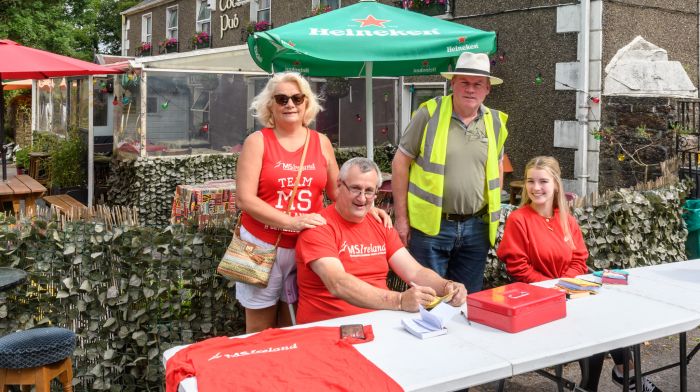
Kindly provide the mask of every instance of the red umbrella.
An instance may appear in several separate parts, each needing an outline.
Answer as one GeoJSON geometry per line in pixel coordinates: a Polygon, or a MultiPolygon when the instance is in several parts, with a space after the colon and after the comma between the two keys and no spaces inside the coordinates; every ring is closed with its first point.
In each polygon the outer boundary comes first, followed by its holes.
{"type": "MultiPolygon", "coordinates": [[[[57,77],[83,75],[106,74],[122,73],[121,70],[111,68],[88,62],[21,45],[11,40],[1,39],[0,44],[0,141],[5,142],[5,133],[3,125],[4,105],[4,98],[2,93],[2,81],[17,79],[46,79],[52,77],[57,77]]],[[[4,147],[1,151],[3,181],[6,180],[6,159],[4,147]]]]}

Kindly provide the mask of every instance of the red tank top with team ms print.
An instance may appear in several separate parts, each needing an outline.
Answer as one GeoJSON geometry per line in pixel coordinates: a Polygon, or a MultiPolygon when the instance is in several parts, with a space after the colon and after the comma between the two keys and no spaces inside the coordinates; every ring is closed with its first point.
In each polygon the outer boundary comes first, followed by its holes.
{"type": "MultiPolygon", "coordinates": [[[[284,149],[271,128],[263,128],[262,132],[264,141],[264,150],[257,194],[259,198],[280,211],[286,211],[294,185],[303,151],[303,146],[297,150],[291,152],[284,149]]],[[[327,181],[327,162],[322,151],[319,134],[315,131],[310,130],[309,145],[298,187],[289,214],[293,216],[301,214],[315,213],[323,209],[323,194],[327,181]]],[[[280,229],[271,227],[254,219],[249,215],[243,212],[242,219],[242,225],[254,236],[268,243],[275,244],[280,229]]],[[[298,232],[284,230],[279,246],[285,248],[294,248],[298,232]]]]}

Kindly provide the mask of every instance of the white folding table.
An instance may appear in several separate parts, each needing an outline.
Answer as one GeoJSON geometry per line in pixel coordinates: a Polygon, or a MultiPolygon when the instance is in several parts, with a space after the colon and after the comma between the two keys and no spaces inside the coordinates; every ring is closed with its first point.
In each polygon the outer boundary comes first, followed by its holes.
{"type": "MultiPolygon", "coordinates": [[[[629,269],[629,285],[605,285],[607,289],[625,293],[629,293],[654,300],[665,304],[669,307],[677,307],[700,313],[700,260],[691,260],[637,268],[629,269]]],[[[679,362],[648,371],[642,375],[648,375],[679,366],[680,370],[680,383],[681,391],[687,391],[687,364],[700,349],[699,343],[687,354],[687,334],[683,330],[679,335],[679,362]]],[[[665,313],[656,313],[653,318],[665,317],[665,313]]]]}
{"type": "MultiPolygon", "coordinates": [[[[689,278],[700,272],[697,264],[676,264],[675,268],[665,265],[630,270],[630,286],[605,285],[598,295],[567,301],[567,317],[514,334],[508,333],[476,323],[469,324],[460,314],[447,323],[448,334],[421,341],[401,328],[400,318],[418,316],[407,312],[378,311],[305,325],[335,326],[345,324],[372,324],[376,340],[354,346],[407,391],[445,391],[465,388],[576,360],[613,349],[633,346],[635,357],[639,358],[639,343],[686,332],[700,325],[699,284],[683,280],[684,276],[689,278]],[[672,278],[679,281],[664,281],[672,278]]],[[[197,392],[195,379],[187,379],[180,384],[180,391],[197,392]]],[[[179,346],[164,352],[164,362],[178,350],[185,346],[179,346]]],[[[549,286],[556,284],[554,279],[538,285],[549,286]]],[[[681,371],[681,386],[686,375],[681,371]]],[[[641,375],[641,369],[637,367],[637,375],[641,375]]],[[[639,367],[641,359],[634,362],[639,367]]]]}
{"type": "MultiPolygon", "coordinates": [[[[391,311],[379,311],[340,318],[299,326],[293,328],[313,326],[337,326],[345,324],[372,324],[375,339],[371,342],[353,345],[356,349],[393,379],[406,391],[451,391],[502,379],[512,376],[511,366],[508,361],[489,351],[478,348],[462,339],[453,329],[464,328],[461,324],[453,322],[448,328],[448,334],[425,340],[419,339],[403,330],[400,320],[405,317],[418,317],[417,314],[391,311]]],[[[197,392],[196,379],[187,379],[180,383],[179,392],[197,392]]],[[[164,363],[176,352],[186,346],[178,346],[164,352],[164,363]]]]}

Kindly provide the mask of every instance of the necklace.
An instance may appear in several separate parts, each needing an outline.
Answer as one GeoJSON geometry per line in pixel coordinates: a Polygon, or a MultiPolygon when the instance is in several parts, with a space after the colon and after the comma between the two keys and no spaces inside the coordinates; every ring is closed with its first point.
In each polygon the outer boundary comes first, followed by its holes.
{"type": "Polygon", "coordinates": [[[551,219],[552,220],[554,216],[555,215],[549,216],[550,217],[539,215],[544,219],[546,227],[551,231],[553,232],[554,230],[550,223],[551,219]]]}
{"type": "Polygon", "coordinates": [[[550,220],[553,218],[550,218],[544,217],[546,227],[551,231],[553,232],[554,231],[552,226],[550,224],[550,220]]]}

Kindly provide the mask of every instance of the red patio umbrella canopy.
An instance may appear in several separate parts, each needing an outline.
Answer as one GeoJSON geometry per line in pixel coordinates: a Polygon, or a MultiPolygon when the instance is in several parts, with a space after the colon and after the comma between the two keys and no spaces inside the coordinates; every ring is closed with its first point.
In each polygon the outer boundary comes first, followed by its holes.
{"type": "Polygon", "coordinates": [[[2,80],[25,79],[46,79],[52,77],[122,73],[122,71],[92,63],[21,45],[13,41],[5,39],[0,39],[0,144],[0,153],[2,164],[2,181],[6,180],[6,155],[4,150],[5,136],[3,124],[4,105],[2,80]]]}
{"type": "Polygon", "coordinates": [[[92,63],[21,45],[11,40],[2,39],[0,43],[0,76],[2,80],[15,79],[45,79],[53,77],[99,74],[110,74],[119,73],[123,71],[92,63]]]}

